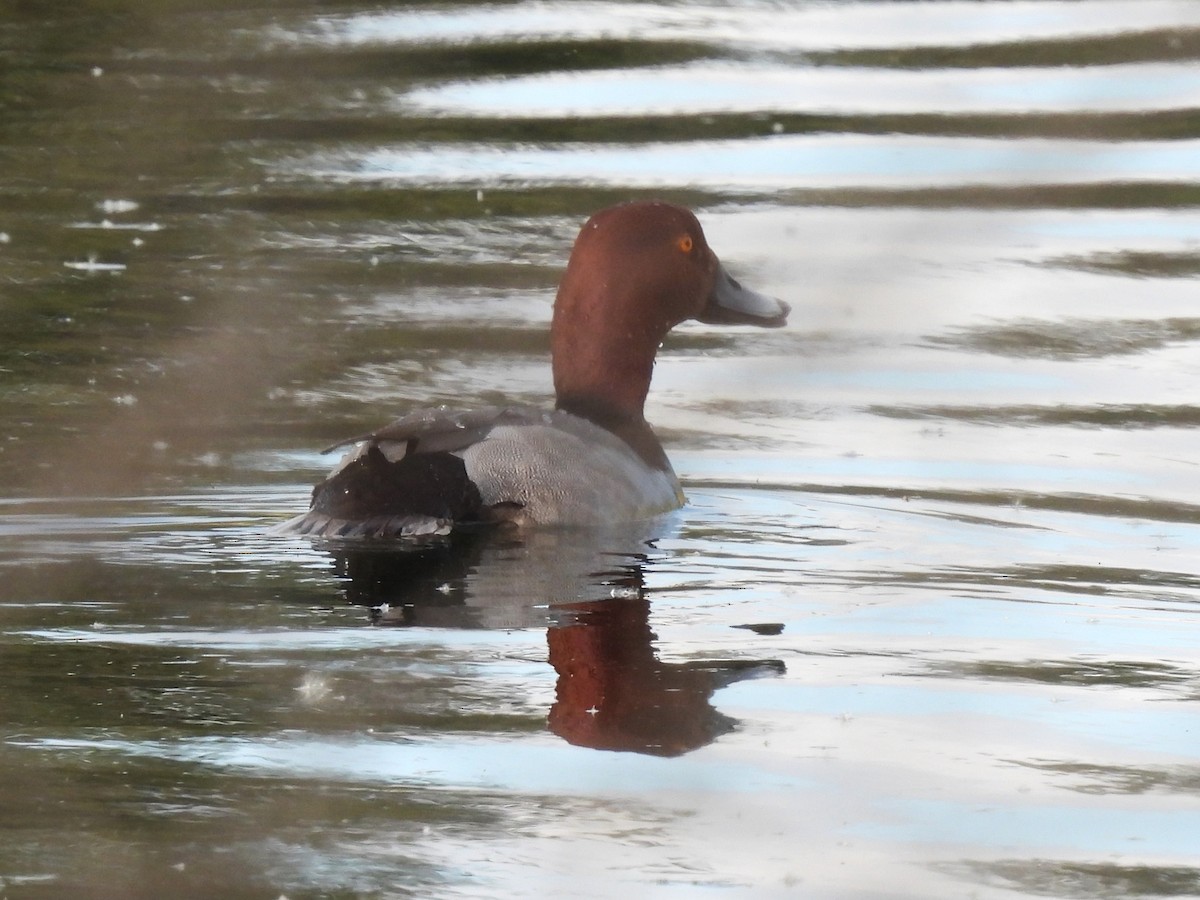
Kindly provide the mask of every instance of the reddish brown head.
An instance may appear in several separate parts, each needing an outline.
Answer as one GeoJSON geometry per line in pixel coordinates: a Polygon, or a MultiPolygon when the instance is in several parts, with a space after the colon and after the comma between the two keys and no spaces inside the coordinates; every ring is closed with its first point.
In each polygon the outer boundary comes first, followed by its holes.
{"type": "Polygon", "coordinates": [[[641,421],[657,350],[670,329],[686,319],[777,326],[785,323],[789,307],[776,300],[746,290],[729,277],[709,247],[695,215],[681,207],[654,200],[620,205],[597,212],[581,229],[557,294],[552,327],[553,370],[558,406],[610,426],[621,421],[641,421]]]}

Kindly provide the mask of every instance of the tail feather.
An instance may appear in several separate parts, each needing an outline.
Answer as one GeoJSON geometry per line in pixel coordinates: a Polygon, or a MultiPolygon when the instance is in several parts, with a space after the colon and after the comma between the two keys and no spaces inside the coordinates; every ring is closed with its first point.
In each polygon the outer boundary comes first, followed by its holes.
{"type": "Polygon", "coordinates": [[[297,534],[330,539],[388,538],[427,538],[448,534],[456,524],[480,523],[486,514],[477,488],[467,475],[462,458],[446,452],[410,455],[395,461],[390,460],[373,444],[314,488],[310,511],[276,526],[276,534],[297,534]]]}
{"type": "Polygon", "coordinates": [[[280,535],[292,534],[331,539],[359,539],[382,538],[424,539],[448,535],[453,528],[454,522],[449,519],[413,514],[387,515],[375,515],[360,519],[338,517],[316,510],[311,510],[272,527],[272,533],[280,535]]]}

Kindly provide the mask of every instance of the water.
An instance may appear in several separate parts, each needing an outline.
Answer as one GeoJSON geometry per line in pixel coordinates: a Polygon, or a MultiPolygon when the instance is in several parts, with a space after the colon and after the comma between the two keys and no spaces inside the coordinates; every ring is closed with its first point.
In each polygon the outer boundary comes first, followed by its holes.
{"type": "Polygon", "coordinates": [[[0,680],[0,888],[6,897],[270,897],[723,896],[847,898],[1200,897],[1200,766],[1195,737],[1200,686],[1197,281],[1200,271],[1200,3],[1137,1],[588,4],[126,3],[0,8],[0,680]],[[713,246],[738,278],[793,305],[791,325],[778,333],[684,325],[661,352],[648,409],[691,499],[679,514],[634,530],[540,535],[400,558],[344,560],[266,529],[300,508],[329,462],[315,450],[420,405],[547,401],[549,303],[576,228],[595,208],[635,196],[663,196],[696,207],[713,246]]]}

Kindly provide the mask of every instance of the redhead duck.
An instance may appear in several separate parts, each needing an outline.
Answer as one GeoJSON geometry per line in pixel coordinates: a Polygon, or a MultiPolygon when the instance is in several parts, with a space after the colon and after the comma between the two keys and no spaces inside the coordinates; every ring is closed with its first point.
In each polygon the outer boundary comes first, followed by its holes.
{"type": "Polygon", "coordinates": [[[313,488],[311,510],[280,525],[282,531],[331,538],[413,537],[446,534],[458,526],[507,522],[519,525],[595,525],[634,521],[677,509],[685,500],[678,480],[643,412],[657,350],[671,328],[689,318],[705,323],[783,326],[790,308],[780,301],[746,289],[729,276],[707,243],[697,218],[686,209],[661,201],[626,203],[599,211],[584,224],[577,238],[555,300],[551,332],[555,409],[498,406],[459,413],[442,408],[417,410],[374,432],[339,442],[326,450],[355,445],[328,478],[313,488]]]}

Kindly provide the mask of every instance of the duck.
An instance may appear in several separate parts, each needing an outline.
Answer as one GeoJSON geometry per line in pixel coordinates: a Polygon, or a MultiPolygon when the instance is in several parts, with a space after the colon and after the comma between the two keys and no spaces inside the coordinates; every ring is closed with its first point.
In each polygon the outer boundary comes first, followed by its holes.
{"type": "Polygon", "coordinates": [[[709,246],[697,217],[689,209],[657,199],[613,205],[591,215],[578,233],[554,301],[550,338],[555,406],[494,406],[462,411],[440,407],[414,410],[377,430],[338,441],[323,452],[349,448],[332,472],[312,489],[310,509],[278,526],[277,531],[337,540],[425,538],[500,525],[519,528],[618,525],[652,518],[682,507],[686,498],[665,450],[643,415],[657,353],[669,330],[687,320],[720,325],[784,326],[791,308],[786,303],[744,287],[730,275],[709,246]]]}

